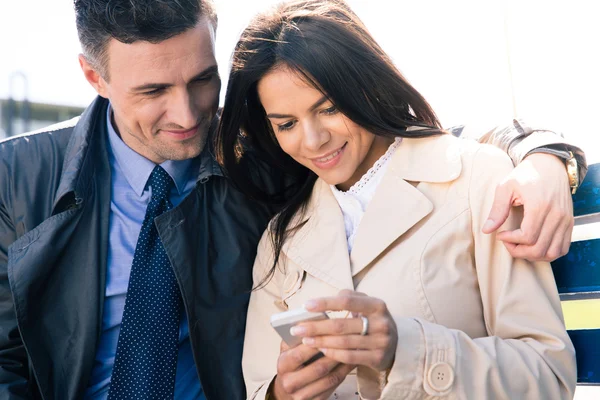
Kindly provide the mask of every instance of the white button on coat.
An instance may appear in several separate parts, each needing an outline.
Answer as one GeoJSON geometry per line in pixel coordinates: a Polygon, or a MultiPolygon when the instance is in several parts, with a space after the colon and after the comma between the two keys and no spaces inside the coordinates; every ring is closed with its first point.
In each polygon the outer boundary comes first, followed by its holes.
{"type": "Polygon", "coordinates": [[[444,362],[440,362],[431,366],[429,370],[427,378],[430,386],[434,389],[441,392],[448,390],[452,385],[454,381],[454,372],[452,367],[448,364],[444,362]]]}

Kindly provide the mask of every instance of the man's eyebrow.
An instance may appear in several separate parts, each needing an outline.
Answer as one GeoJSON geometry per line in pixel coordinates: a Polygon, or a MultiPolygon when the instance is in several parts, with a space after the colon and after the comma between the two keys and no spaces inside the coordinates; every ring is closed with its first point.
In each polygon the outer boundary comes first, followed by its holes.
{"type": "MultiPolygon", "coordinates": [[[[309,111],[313,111],[324,103],[328,100],[328,97],[324,95],[316,102],[310,107],[309,111]]],[[[271,114],[267,114],[267,118],[273,118],[280,119],[291,118],[294,116],[285,114],[269,113],[271,114]]]]}
{"type": "MultiPolygon", "coordinates": [[[[160,89],[164,89],[173,86],[171,83],[148,83],[137,86],[132,89],[133,92],[141,92],[160,89]]],[[[193,77],[192,76],[191,82],[195,81],[200,80],[208,76],[213,74],[218,73],[218,65],[212,65],[193,77]]]]}

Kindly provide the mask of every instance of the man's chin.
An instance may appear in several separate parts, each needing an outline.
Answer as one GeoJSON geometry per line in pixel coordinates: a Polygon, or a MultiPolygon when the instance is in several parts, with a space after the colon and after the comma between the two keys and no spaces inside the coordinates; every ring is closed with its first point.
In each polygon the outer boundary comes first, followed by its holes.
{"type": "Polygon", "coordinates": [[[166,144],[159,149],[156,153],[166,160],[181,161],[198,157],[204,149],[206,144],[206,138],[199,142],[197,138],[193,138],[196,140],[186,143],[166,144]]]}

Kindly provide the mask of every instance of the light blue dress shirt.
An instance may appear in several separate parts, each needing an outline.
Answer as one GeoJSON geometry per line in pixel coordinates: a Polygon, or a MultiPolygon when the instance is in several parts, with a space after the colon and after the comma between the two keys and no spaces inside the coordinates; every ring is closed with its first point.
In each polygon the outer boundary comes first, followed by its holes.
{"type": "MultiPolygon", "coordinates": [[[[109,144],[108,148],[112,182],[109,229],[108,258],[106,276],[106,288],[104,308],[102,319],[102,331],[88,388],[84,399],[107,399],[127,290],[135,248],[144,218],[147,206],[151,198],[151,188],[145,188],[152,171],[156,165],[127,146],[116,132],[111,122],[111,110],[110,105],[107,112],[108,138],[109,144]]],[[[192,353],[186,314],[182,311],[180,330],[180,340],[174,397],[175,400],[205,399],[198,377],[192,353]]],[[[161,165],[175,182],[175,187],[171,193],[170,200],[175,207],[194,189],[200,166],[198,159],[179,161],[166,161],[161,165]]]]}

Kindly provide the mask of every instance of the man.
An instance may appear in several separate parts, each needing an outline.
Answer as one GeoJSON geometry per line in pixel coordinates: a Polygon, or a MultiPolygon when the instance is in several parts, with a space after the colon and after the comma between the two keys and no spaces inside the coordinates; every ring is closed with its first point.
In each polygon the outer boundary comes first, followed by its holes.
{"type": "MultiPolygon", "coordinates": [[[[0,397],[4,399],[119,399],[130,398],[241,399],[246,397],[240,366],[247,305],[252,283],[251,271],[257,242],[274,211],[270,206],[246,199],[228,183],[206,144],[215,126],[220,84],[214,52],[217,19],[211,2],[198,0],[129,1],[75,0],[78,32],[84,52],[79,61],[85,77],[100,95],[79,119],[0,143],[0,397]]],[[[528,157],[508,179],[489,228],[495,230],[512,203],[521,202],[534,208],[537,200],[529,194],[540,180],[537,171],[556,176],[557,184],[544,187],[553,198],[569,199],[568,182],[563,163],[558,157],[539,154],[528,157]]],[[[530,251],[529,256],[547,257],[549,253],[564,254],[563,243],[553,246],[553,229],[570,230],[570,200],[563,206],[551,207],[537,230],[513,234],[512,244],[530,251]]],[[[565,150],[560,138],[548,133],[521,134],[515,129],[492,132],[489,142],[513,144],[527,136],[511,149],[518,162],[532,149],[544,146],[546,152],[565,150]]],[[[263,182],[275,192],[279,186],[275,175],[255,160],[250,160],[263,182]]]]}

